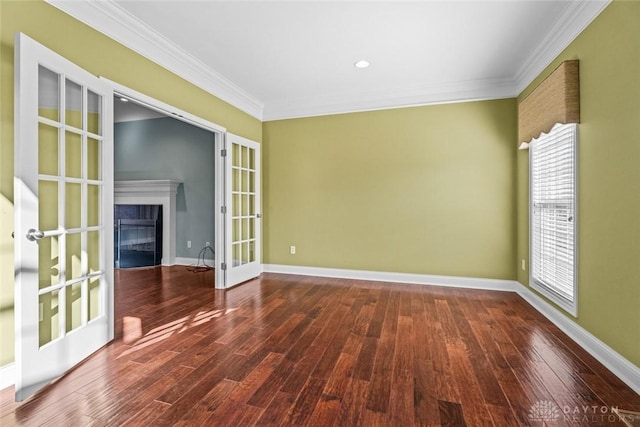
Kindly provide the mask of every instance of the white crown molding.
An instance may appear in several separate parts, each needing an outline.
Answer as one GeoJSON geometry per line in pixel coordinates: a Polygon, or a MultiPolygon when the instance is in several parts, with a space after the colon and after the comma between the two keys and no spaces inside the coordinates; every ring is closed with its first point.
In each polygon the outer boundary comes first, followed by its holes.
{"type": "Polygon", "coordinates": [[[485,290],[508,291],[513,292],[517,289],[518,283],[512,280],[489,279],[449,276],[373,271],[312,267],[270,264],[263,264],[263,272],[290,274],[323,277],[339,278],[398,283],[453,287],[485,290]]]}
{"type": "Polygon", "coordinates": [[[572,1],[542,41],[531,53],[513,78],[499,80],[459,82],[400,90],[378,91],[346,96],[339,94],[332,96],[280,100],[264,104],[174,44],[169,40],[110,0],[89,1],[44,0],[54,6],[187,80],[206,91],[260,120],[265,121],[426,105],[517,97],[598,15],[612,0],[596,0],[572,1]]]}
{"type": "Polygon", "coordinates": [[[15,363],[11,363],[0,367],[0,390],[3,390],[8,387],[15,385],[16,375],[16,367],[15,363]]]}
{"type": "Polygon", "coordinates": [[[526,286],[516,281],[519,286],[516,287],[516,292],[534,308],[547,318],[591,355],[606,367],[636,392],[640,395],[640,368],[636,366],[596,337],[566,316],[526,286]]]}
{"type": "Polygon", "coordinates": [[[338,96],[327,97],[323,100],[316,99],[289,99],[278,102],[270,102],[265,105],[263,120],[267,121],[345,113],[448,103],[500,99],[516,97],[591,23],[609,4],[612,0],[586,0],[570,2],[564,13],[559,17],[551,29],[529,56],[512,79],[458,82],[399,91],[395,90],[364,93],[359,96],[342,97],[338,96]]]}
{"type": "Polygon", "coordinates": [[[356,96],[352,94],[327,96],[322,98],[287,99],[277,102],[271,102],[266,105],[263,114],[263,120],[267,121],[347,113],[410,107],[439,104],[511,98],[517,96],[515,83],[509,79],[494,80],[467,81],[408,88],[366,92],[356,96]]]}
{"type": "Polygon", "coordinates": [[[149,59],[215,96],[256,118],[262,120],[263,103],[183,50],[172,42],[110,0],[87,1],[45,0],[46,2],[149,59]]]}
{"type": "Polygon", "coordinates": [[[531,53],[519,69],[514,78],[518,95],[541,74],[544,70],[567,46],[610,4],[611,0],[586,0],[569,2],[569,6],[536,48],[531,53]]]}

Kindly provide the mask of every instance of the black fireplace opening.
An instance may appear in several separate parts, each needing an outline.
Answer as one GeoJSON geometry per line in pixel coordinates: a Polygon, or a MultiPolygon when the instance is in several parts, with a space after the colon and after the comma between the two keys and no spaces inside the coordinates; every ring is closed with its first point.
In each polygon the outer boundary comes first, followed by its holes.
{"type": "Polygon", "coordinates": [[[114,214],[115,222],[114,226],[115,234],[114,238],[115,246],[115,268],[127,268],[146,267],[160,265],[162,260],[162,205],[116,205],[114,214]]]}

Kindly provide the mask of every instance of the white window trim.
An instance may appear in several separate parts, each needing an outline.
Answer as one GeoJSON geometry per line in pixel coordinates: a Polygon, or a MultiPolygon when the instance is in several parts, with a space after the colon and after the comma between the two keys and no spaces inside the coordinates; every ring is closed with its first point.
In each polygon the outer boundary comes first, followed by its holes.
{"type": "MultiPolygon", "coordinates": [[[[570,302],[546,287],[538,284],[533,277],[533,205],[532,200],[533,196],[532,161],[532,154],[533,150],[529,149],[529,199],[528,203],[529,211],[529,271],[529,283],[531,288],[535,290],[556,305],[574,317],[578,318],[578,209],[578,143],[579,141],[577,124],[572,123],[575,141],[573,153],[574,175],[574,183],[573,194],[574,206],[573,225],[574,229],[573,238],[574,249],[573,272],[573,302],[570,302]]],[[[535,144],[537,139],[533,139],[529,144],[535,144]]],[[[552,130],[556,128],[557,123],[552,130]]]]}

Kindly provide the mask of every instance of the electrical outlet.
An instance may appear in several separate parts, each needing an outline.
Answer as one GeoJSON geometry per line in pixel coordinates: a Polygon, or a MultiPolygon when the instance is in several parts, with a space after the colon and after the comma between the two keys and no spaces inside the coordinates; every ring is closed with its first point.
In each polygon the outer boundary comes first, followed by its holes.
{"type": "Polygon", "coordinates": [[[524,272],[526,269],[526,263],[525,259],[522,259],[521,262],[521,268],[524,272]]]}
{"type": "Polygon", "coordinates": [[[191,241],[187,241],[187,248],[191,248],[192,246],[192,245],[191,241]]]}
{"type": "Polygon", "coordinates": [[[211,246],[210,242],[206,242],[205,247],[210,247],[211,246]]]}
{"type": "Polygon", "coordinates": [[[296,247],[294,246],[290,246],[290,254],[295,255],[296,253],[296,247]]]}

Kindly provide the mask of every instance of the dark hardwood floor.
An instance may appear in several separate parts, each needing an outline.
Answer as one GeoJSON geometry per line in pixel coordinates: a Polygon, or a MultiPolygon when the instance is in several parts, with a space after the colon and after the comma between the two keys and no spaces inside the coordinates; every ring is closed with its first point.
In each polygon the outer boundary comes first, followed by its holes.
{"type": "Polygon", "coordinates": [[[181,267],[117,271],[117,339],[57,381],[22,404],[13,403],[13,388],[1,391],[0,425],[58,426],[117,425],[164,426],[174,425],[213,426],[275,425],[352,426],[406,426],[410,425],[477,426],[559,425],[624,425],[611,411],[612,407],[640,412],[640,397],[518,296],[512,293],[273,274],[268,274],[225,292],[212,289],[213,272],[192,273],[181,267]]]}

